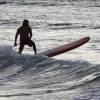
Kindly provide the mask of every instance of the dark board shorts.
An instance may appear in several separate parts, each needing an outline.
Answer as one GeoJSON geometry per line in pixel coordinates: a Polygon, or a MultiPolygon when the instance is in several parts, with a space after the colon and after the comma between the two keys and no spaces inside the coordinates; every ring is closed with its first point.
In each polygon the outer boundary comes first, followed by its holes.
{"type": "Polygon", "coordinates": [[[20,45],[29,45],[30,47],[34,45],[35,44],[32,40],[28,39],[20,41],[20,45]]]}

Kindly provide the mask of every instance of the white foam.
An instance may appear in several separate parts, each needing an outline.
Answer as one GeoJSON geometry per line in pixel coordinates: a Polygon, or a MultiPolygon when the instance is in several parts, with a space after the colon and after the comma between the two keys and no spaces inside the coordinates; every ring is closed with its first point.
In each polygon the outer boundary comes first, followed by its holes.
{"type": "Polygon", "coordinates": [[[17,53],[12,49],[14,48],[10,45],[1,45],[0,43],[0,55],[15,55],[17,53]]]}

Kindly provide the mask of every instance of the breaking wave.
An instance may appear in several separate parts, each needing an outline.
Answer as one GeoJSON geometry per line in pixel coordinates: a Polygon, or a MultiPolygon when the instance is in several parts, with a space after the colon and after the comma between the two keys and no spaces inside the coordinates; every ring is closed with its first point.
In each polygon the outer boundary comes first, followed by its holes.
{"type": "Polygon", "coordinates": [[[6,95],[4,94],[0,94],[0,97],[22,96],[35,95],[40,95],[44,94],[57,92],[62,91],[72,90],[83,86],[91,83],[100,79],[100,65],[95,65],[88,63],[90,62],[82,61],[68,61],[58,60],[51,58],[50,58],[43,56],[39,56],[31,55],[27,54],[19,55],[11,48],[13,47],[6,45],[8,46],[0,46],[0,90],[5,91],[9,91],[9,87],[11,90],[14,89],[33,89],[33,91],[34,92],[30,93],[26,91],[14,93],[10,92],[6,95]],[[12,87],[14,88],[11,89],[11,86],[12,87]],[[5,89],[4,87],[6,87],[6,90],[5,89]]]}

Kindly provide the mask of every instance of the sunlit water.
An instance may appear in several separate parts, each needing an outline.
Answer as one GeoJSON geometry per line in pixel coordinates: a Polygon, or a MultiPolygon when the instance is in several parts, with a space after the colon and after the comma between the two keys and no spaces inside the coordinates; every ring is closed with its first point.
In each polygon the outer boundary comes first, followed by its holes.
{"type": "Polygon", "coordinates": [[[90,0],[61,0],[5,0],[1,0],[0,3],[0,61],[0,100],[58,100],[100,100],[100,55],[100,35],[99,37],[100,29],[100,1],[94,0],[96,1],[90,0]],[[35,56],[33,50],[26,45],[22,57],[15,52],[18,51],[18,47],[16,48],[13,47],[15,35],[17,29],[22,23],[23,19],[29,19],[32,29],[33,33],[33,38],[32,38],[35,42],[37,46],[38,52],[41,52],[67,43],[72,42],[81,38],[89,36],[91,38],[89,42],[78,48],[71,51],[55,57],[54,58],[50,58],[43,56],[35,56]]]}

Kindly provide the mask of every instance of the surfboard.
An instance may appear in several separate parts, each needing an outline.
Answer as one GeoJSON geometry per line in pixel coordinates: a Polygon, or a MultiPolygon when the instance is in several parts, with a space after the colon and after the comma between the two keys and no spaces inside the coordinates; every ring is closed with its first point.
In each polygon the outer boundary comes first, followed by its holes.
{"type": "Polygon", "coordinates": [[[39,53],[39,55],[44,55],[49,57],[53,57],[58,55],[72,50],[79,47],[84,44],[88,42],[90,39],[90,37],[86,37],[82,38],[73,42],[60,46],[56,47],[52,49],[47,50],[43,52],[39,53]]]}

